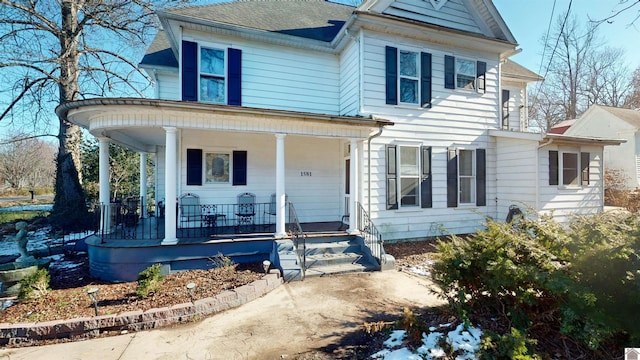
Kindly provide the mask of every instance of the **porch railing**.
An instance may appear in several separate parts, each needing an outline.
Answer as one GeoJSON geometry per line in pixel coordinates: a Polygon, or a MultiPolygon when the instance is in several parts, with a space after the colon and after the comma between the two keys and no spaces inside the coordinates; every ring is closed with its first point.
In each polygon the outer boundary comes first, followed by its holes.
{"type": "Polygon", "coordinates": [[[303,278],[306,268],[306,236],[303,231],[293,204],[289,202],[288,204],[289,208],[289,221],[287,224],[287,232],[291,235],[299,260],[300,258],[303,275],[303,278]]]}
{"type": "MultiPolygon", "coordinates": [[[[176,210],[176,234],[178,238],[198,238],[235,233],[263,233],[274,232],[276,218],[274,205],[270,203],[256,203],[249,206],[245,204],[178,204],[176,210]]],[[[103,240],[110,239],[130,239],[134,240],[163,239],[165,234],[163,211],[159,212],[154,216],[142,218],[138,206],[141,202],[129,201],[123,201],[118,203],[102,204],[98,205],[98,234],[103,240]]],[[[284,214],[291,215],[291,210],[284,214]]],[[[151,211],[146,214],[155,214],[151,211]]],[[[294,232],[292,227],[290,231],[294,232]]]]}
{"type": "Polygon", "coordinates": [[[385,254],[382,235],[375,226],[370,217],[359,202],[357,202],[357,212],[356,225],[364,240],[365,245],[370,249],[371,253],[377,260],[381,264],[386,263],[386,259],[385,254]]]}

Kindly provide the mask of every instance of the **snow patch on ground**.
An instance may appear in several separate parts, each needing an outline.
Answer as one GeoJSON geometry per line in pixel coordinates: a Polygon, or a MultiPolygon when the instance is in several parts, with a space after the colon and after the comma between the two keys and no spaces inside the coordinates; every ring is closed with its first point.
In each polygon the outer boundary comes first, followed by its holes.
{"type": "Polygon", "coordinates": [[[423,264],[406,268],[406,271],[416,275],[426,277],[430,277],[431,275],[431,269],[434,263],[432,260],[428,260],[423,264]]]}
{"type": "MultiPolygon", "coordinates": [[[[460,323],[454,330],[448,332],[446,335],[442,332],[438,332],[436,327],[431,327],[429,333],[423,333],[421,346],[417,348],[415,353],[410,351],[407,347],[401,347],[406,334],[405,330],[396,330],[392,332],[389,338],[383,343],[386,348],[370,356],[371,358],[382,360],[400,360],[443,359],[448,357],[445,351],[438,345],[443,340],[447,342],[456,353],[455,360],[460,360],[477,359],[476,352],[479,348],[482,336],[482,332],[479,328],[471,327],[465,328],[464,324],[460,323]]],[[[446,328],[453,324],[443,324],[437,328],[446,328]]]]}

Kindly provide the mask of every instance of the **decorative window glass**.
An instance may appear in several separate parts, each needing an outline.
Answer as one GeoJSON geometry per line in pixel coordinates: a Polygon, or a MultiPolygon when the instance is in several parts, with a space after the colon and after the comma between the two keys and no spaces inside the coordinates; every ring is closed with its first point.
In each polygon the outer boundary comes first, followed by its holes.
{"type": "Polygon", "coordinates": [[[419,147],[414,147],[402,146],[399,151],[400,177],[400,205],[404,207],[407,206],[420,206],[419,197],[420,162],[419,147]]]}
{"type": "Polygon", "coordinates": [[[476,182],[475,175],[475,157],[474,150],[459,150],[458,156],[459,162],[458,161],[459,170],[458,168],[459,180],[459,204],[474,204],[476,201],[476,191],[475,186],[476,182]]]}
{"type": "Polygon", "coordinates": [[[228,183],[230,178],[229,174],[230,164],[230,153],[206,153],[205,158],[206,170],[205,183],[209,184],[220,183],[228,183]]]}
{"type": "Polygon", "coordinates": [[[563,152],[562,155],[562,185],[578,185],[578,169],[579,165],[578,160],[578,153],[563,152]]]}
{"type": "Polygon", "coordinates": [[[200,100],[203,101],[217,103],[225,103],[226,101],[225,88],[226,90],[225,81],[225,51],[223,50],[206,48],[200,48],[200,100]]]}
{"type": "Polygon", "coordinates": [[[406,51],[399,51],[399,74],[400,98],[400,102],[418,104],[419,94],[419,82],[418,59],[418,53],[406,51]]]}
{"type": "Polygon", "coordinates": [[[476,62],[469,60],[456,58],[456,88],[462,88],[471,90],[475,90],[476,68],[476,62]]]}

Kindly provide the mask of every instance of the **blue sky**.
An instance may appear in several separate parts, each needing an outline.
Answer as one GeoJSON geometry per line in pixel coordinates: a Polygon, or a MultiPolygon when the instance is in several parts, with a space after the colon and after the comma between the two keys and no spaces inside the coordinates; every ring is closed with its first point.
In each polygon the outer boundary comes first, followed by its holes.
{"type": "MultiPolygon", "coordinates": [[[[557,17],[568,9],[570,0],[493,0],[494,4],[520,45],[522,52],[511,59],[534,71],[543,74],[546,62],[541,66],[543,47],[540,40],[546,33],[549,23],[554,3],[555,1],[555,11],[552,21],[552,25],[556,23],[557,17]]],[[[640,15],[640,5],[637,0],[573,0],[571,10],[580,24],[586,24],[589,19],[598,20],[606,18],[635,2],[635,6],[612,19],[612,23],[602,23],[598,28],[597,33],[606,45],[625,49],[625,62],[631,71],[640,66],[640,19],[631,24],[635,18],[640,15]]]]}

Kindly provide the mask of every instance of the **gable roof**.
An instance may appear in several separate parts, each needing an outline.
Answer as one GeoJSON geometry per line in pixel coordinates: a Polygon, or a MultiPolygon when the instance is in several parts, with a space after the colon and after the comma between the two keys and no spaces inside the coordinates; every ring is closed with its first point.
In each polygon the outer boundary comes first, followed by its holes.
{"type": "Polygon", "coordinates": [[[355,7],[322,0],[243,0],[231,2],[172,9],[165,12],[168,14],[184,16],[211,22],[248,28],[256,30],[286,34],[299,37],[327,42],[332,41],[355,9],[355,7]]]}
{"type": "Polygon", "coordinates": [[[524,80],[528,82],[542,81],[544,78],[538,74],[511,60],[507,59],[503,62],[501,68],[502,74],[507,77],[524,80]]]}
{"type": "Polygon", "coordinates": [[[599,107],[631,125],[636,128],[640,129],[640,111],[628,109],[613,107],[606,106],[594,105],[599,107]]]}

